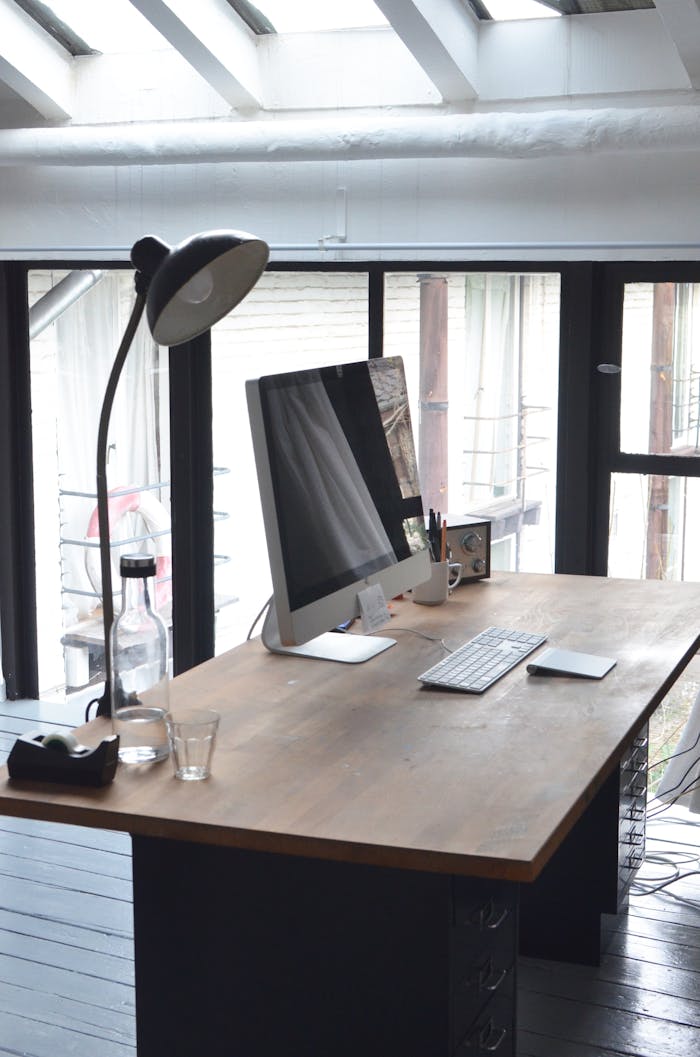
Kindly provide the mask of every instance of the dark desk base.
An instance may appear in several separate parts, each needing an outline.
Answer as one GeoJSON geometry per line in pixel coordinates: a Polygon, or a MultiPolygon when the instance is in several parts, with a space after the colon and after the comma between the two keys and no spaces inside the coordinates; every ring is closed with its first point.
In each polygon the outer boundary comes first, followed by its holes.
{"type": "Polygon", "coordinates": [[[630,885],[638,868],[644,860],[644,844],[648,731],[645,726],[623,754],[620,764],[611,774],[545,867],[534,884],[521,886],[519,952],[525,955],[595,965],[599,964],[602,951],[601,916],[626,912],[630,885]]]}
{"type": "Polygon", "coordinates": [[[138,1057],[281,1057],[487,1057],[515,1057],[516,952],[560,960],[597,964],[601,951],[601,916],[624,909],[626,889],[644,852],[637,838],[647,742],[642,731],[534,883],[523,885],[262,853],[154,838],[133,837],[133,853],[138,1057]]]}
{"type": "Polygon", "coordinates": [[[477,1057],[487,1054],[514,1055],[516,887],[440,875],[297,858],[147,838],[133,838],[138,1056],[143,1057],[280,1057],[280,1053],[308,1057],[477,1057]]]}

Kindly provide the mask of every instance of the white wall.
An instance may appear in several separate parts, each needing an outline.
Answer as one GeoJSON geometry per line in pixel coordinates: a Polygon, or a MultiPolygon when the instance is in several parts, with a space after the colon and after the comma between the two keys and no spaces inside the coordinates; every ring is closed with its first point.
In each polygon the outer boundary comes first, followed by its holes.
{"type": "MultiPolygon", "coordinates": [[[[696,150],[675,153],[488,160],[454,159],[446,160],[270,163],[128,167],[80,169],[51,167],[3,168],[0,196],[1,255],[5,257],[125,256],[125,249],[144,233],[154,232],[172,241],[211,227],[237,227],[255,232],[275,246],[290,244],[317,245],[320,239],[338,233],[337,188],[347,188],[347,242],[381,244],[428,243],[488,243],[492,250],[457,249],[448,256],[478,259],[640,258],[696,258],[700,244],[700,159],[696,150]],[[661,243],[666,249],[634,247],[590,249],[580,243],[661,243]],[[519,243],[543,245],[544,249],[516,248],[519,243]]],[[[345,257],[432,257],[434,252],[359,252],[345,257]]],[[[336,259],[336,250],[310,254],[315,259],[336,259]]]]}
{"type": "Polygon", "coordinates": [[[241,227],[264,237],[273,246],[311,247],[307,252],[274,250],[277,259],[338,259],[339,249],[318,250],[319,239],[338,234],[371,248],[342,251],[340,258],[573,259],[694,259],[699,252],[700,112],[686,69],[657,9],[619,14],[481,25],[470,73],[478,98],[447,105],[406,47],[387,29],[356,31],[342,36],[293,34],[257,39],[262,86],[261,110],[237,113],[178,55],[162,50],[134,56],[122,51],[75,61],[76,92],[70,124],[35,131],[64,134],[68,156],[72,134],[106,132],[126,155],[126,164],[87,167],[39,158],[31,165],[8,163],[18,128],[0,129],[0,258],[54,258],[125,257],[133,241],[151,231],[171,241],[210,227],[241,227]],[[482,156],[389,160],[376,151],[368,161],[343,158],[344,129],[370,115],[380,126],[369,147],[404,117],[500,122],[482,156]],[[312,130],[315,119],[331,122],[334,160],[272,161],[277,133],[284,138],[287,121],[305,121],[312,130]],[[202,121],[213,121],[233,142],[256,126],[270,132],[257,161],[228,160],[196,163],[202,121]],[[171,119],[185,120],[186,164],[152,165],[148,137],[169,129],[171,119]],[[605,119],[606,109],[622,117],[650,112],[659,108],[643,132],[630,127],[616,138],[617,120],[605,119]],[[574,151],[575,135],[566,126],[566,114],[583,121],[585,149],[574,151]],[[532,143],[514,123],[527,116],[540,125],[532,143]],[[414,244],[455,243],[453,250],[398,248],[414,244]],[[689,124],[679,139],[668,133],[676,115],[689,124]],[[346,207],[338,206],[338,188],[346,190],[346,207]],[[494,145],[501,157],[483,157],[494,145]]]}

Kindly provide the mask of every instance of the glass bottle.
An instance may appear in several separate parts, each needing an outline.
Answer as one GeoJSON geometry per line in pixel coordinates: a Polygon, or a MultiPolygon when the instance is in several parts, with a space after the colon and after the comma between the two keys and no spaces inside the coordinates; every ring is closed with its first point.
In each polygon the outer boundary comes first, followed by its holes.
{"type": "Polygon", "coordinates": [[[121,556],[120,571],[122,582],[122,609],[113,624],[111,634],[111,706],[113,731],[120,736],[119,759],[126,763],[142,763],[165,759],[169,753],[165,716],[169,708],[168,649],[168,631],[162,619],[151,607],[154,583],[149,589],[149,580],[155,576],[157,562],[151,554],[121,556]]]}

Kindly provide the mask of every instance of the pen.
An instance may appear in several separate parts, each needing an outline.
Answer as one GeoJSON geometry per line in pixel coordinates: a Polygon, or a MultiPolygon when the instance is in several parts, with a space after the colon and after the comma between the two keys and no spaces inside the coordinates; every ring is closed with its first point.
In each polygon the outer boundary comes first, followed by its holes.
{"type": "Polygon", "coordinates": [[[442,522],[440,544],[440,561],[443,562],[446,560],[446,538],[447,524],[446,519],[443,519],[442,522]]]}
{"type": "Polygon", "coordinates": [[[438,551],[437,546],[437,522],[434,509],[430,507],[429,511],[428,526],[428,543],[431,559],[432,561],[437,561],[437,555],[438,551]]]}

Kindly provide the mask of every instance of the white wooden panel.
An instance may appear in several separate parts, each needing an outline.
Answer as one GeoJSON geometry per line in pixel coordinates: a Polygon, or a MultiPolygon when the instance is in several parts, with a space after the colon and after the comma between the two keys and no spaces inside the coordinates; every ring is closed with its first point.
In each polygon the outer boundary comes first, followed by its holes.
{"type": "Polygon", "coordinates": [[[434,105],[442,103],[440,93],[416,60],[392,30],[384,28],[333,33],[266,35],[259,41],[265,108],[271,110],[322,110],[334,108],[434,105]]]}
{"type": "Polygon", "coordinates": [[[656,8],[664,26],[680,57],[687,72],[690,83],[695,90],[700,86],[700,7],[697,0],[656,0],[656,8]]]}
{"type": "Polygon", "coordinates": [[[623,12],[518,22],[483,23],[480,30],[479,67],[480,101],[553,99],[558,97],[609,96],[626,93],[687,89],[687,74],[655,10],[623,12]]]}
{"type": "Polygon", "coordinates": [[[72,61],[68,53],[47,34],[39,29],[35,22],[10,0],[0,0],[0,80],[5,82],[11,90],[32,106],[42,117],[54,120],[65,120],[71,115],[73,90],[72,77],[72,61]]]}
{"type": "Polygon", "coordinates": [[[477,46],[478,32],[476,22],[459,0],[376,0],[377,5],[390,22],[393,28],[439,90],[445,100],[454,101],[474,98],[477,93],[475,83],[477,72],[477,46]]]}
{"type": "Polygon", "coordinates": [[[235,15],[225,0],[199,0],[195,5],[189,0],[131,0],[132,4],[146,17],[169,42],[232,107],[258,107],[262,90],[259,81],[255,37],[235,15]]]}

